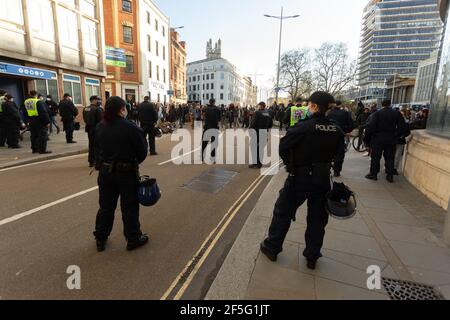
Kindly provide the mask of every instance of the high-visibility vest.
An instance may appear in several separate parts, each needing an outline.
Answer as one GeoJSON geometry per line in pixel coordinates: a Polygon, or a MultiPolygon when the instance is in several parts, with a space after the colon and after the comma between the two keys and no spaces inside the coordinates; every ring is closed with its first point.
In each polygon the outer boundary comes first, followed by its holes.
{"type": "Polygon", "coordinates": [[[27,112],[28,117],[35,117],[39,116],[37,106],[37,104],[40,100],[36,98],[30,98],[26,100],[25,99],[24,105],[27,112]]]}
{"type": "Polygon", "coordinates": [[[292,127],[296,125],[300,120],[305,120],[307,116],[308,112],[308,107],[302,107],[292,106],[291,109],[291,113],[290,126],[292,127]]]}
{"type": "Polygon", "coordinates": [[[0,98],[0,113],[4,112],[3,111],[2,106],[5,100],[5,98],[6,97],[2,96],[0,98]]]}

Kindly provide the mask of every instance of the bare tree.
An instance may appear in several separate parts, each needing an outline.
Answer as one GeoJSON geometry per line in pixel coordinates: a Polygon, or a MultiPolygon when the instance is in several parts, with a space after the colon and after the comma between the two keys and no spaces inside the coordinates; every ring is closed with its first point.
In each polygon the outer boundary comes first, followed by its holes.
{"type": "Polygon", "coordinates": [[[314,71],[317,82],[318,89],[328,92],[333,95],[340,94],[353,80],[355,76],[355,71],[356,63],[349,58],[347,46],[343,43],[324,43],[320,48],[315,49],[314,60],[315,62],[314,71]]]}
{"type": "Polygon", "coordinates": [[[305,93],[305,83],[305,79],[307,83],[310,78],[310,49],[302,49],[298,50],[292,50],[287,52],[283,54],[281,61],[280,72],[280,89],[288,93],[293,100],[298,97],[305,93]]]}

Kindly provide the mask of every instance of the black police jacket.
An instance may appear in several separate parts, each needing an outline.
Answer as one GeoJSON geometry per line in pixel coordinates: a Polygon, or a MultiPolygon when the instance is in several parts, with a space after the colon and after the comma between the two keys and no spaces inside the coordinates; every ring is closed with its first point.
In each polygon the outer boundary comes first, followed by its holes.
{"type": "Polygon", "coordinates": [[[146,142],[143,130],[138,127],[133,123],[121,117],[115,117],[112,121],[108,122],[103,121],[98,124],[96,128],[96,146],[98,153],[98,164],[103,162],[110,163],[115,162],[135,164],[140,164],[146,159],[148,151],[148,143],[146,142]]]}
{"type": "Polygon", "coordinates": [[[340,127],[344,132],[345,133],[349,133],[353,131],[354,127],[354,123],[350,113],[342,109],[339,109],[335,108],[337,109],[333,109],[328,113],[327,117],[340,127]]]}
{"type": "Polygon", "coordinates": [[[7,126],[16,126],[20,127],[21,125],[21,120],[18,107],[17,106],[14,102],[8,101],[3,103],[2,107],[3,111],[3,123],[7,126]]]}
{"type": "Polygon", "coordinates": [[[25,121],[31,124],[36,125],[46,126],[51,123],[50,119],[50,115],[49,114],[47,105],[42,101],[38,101],[37,104],[38,117],[29,117],[24,105],[22,104],[20,109],[25,118],[25,121]]]}
{"type": "Polygon", "coordinates": [[[395,110],[390,107],[385,107],[371,115],[366,126],[364,141],[368,143],[374,143],[397,144],[398,139],[406,134],[407,130],[407,125],[403,117],[399,111],[395,110]]]}
{"type": "Polygon", "coordinates": [[[285,165],[291,168],[306,167],[318,163],[331,163],[337,152],[344,143],[344,134],[341,129],[323,114],[316,113],[306,120],[298,123],[287,132],[286,136],[281,139],[279,149],[279,153],[285,165]]]}
{"type": "Polygon", "coordinates": [[[63,121],[68,121],[73,120],[77,117],[78,113],[78,110],[72,101],[65,99],[67,100],[62,100],[59,104],[59,113],[63,121]]]}
{"type": "Polygon", "coordinates": [[[204,109],[205,129],[205,130],[212,129],[219,129],[219,123],[221,119],[221,112],[219,108],[213,105],[209,105],[204,109]]]}
{"type": "Polygon", "coordinates": [[[103,113],[103,109],[99,106],[95,106],[91,105],[91,106],[86,107],[83,112],[83,117],[86,125],[85,127],[85,131],[88,132],[95,130],[96,126],[102,121],[103,113]]]}
{"type": "Polygon", "coordinates": [[[156,124],[158,120],[158,114],[156,110],[152,104],[148,102],[143,102],[139,105],[138,110],[138,118],[141,123],[146,124],[156,124]]]}
{"type": "Polygon", "coordinates": [[[265,109],[264,110],[260,110],[256,111],[252,120],[251,127],[250,125],[251,128],[256,130],[265,129],[269,129],[273,127],[273,120],[269,110],[265,109]]]}

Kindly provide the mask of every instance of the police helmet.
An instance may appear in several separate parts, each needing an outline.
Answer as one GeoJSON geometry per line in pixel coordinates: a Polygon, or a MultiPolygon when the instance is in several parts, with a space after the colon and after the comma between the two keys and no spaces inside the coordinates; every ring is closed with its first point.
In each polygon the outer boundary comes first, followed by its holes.
{"type": "Polygon", "coordinates": [[[154,206],[158,202],[161,197],[161,193],[158,185],[156,179],[153,179],[147,176],[140,177],[138,194],[139,202],[142,205],[147,207],[154,206]]]}
{"type": "Polygon", "coordinates": [[[354,194],[344,183],[333,183],[333,189],[326,196],[326,202],[325,207],[328,214],[334,218],[341,220],[346,220],[352,218],[356,213],[356,206],[357,208],[356,199],[354,194]]]}
{"type": "Polygon", "coordinates": [[[159,128],[155,128],[154,131],[155,137],[160,138],[162,137],[163,133],[161,129],[159,128]]]}

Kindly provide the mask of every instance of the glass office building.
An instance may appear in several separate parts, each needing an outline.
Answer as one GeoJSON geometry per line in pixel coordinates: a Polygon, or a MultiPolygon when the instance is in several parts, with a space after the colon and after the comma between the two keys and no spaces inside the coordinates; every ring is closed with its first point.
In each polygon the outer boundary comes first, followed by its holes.
{"type": "Polygon", "coordinates": [[[360,97],[364,100],[378,100],[382,98],[385,92],[385,81],[395,75],[406,77],[416,77],[419,62],[430,58],[430,54],[439,48],[442,35],[443,25],[439,15],[437,0],[371,0],[365,9],[363,18],[360,49],[358,63],[358,82],[360,89],[360,97]]]}

